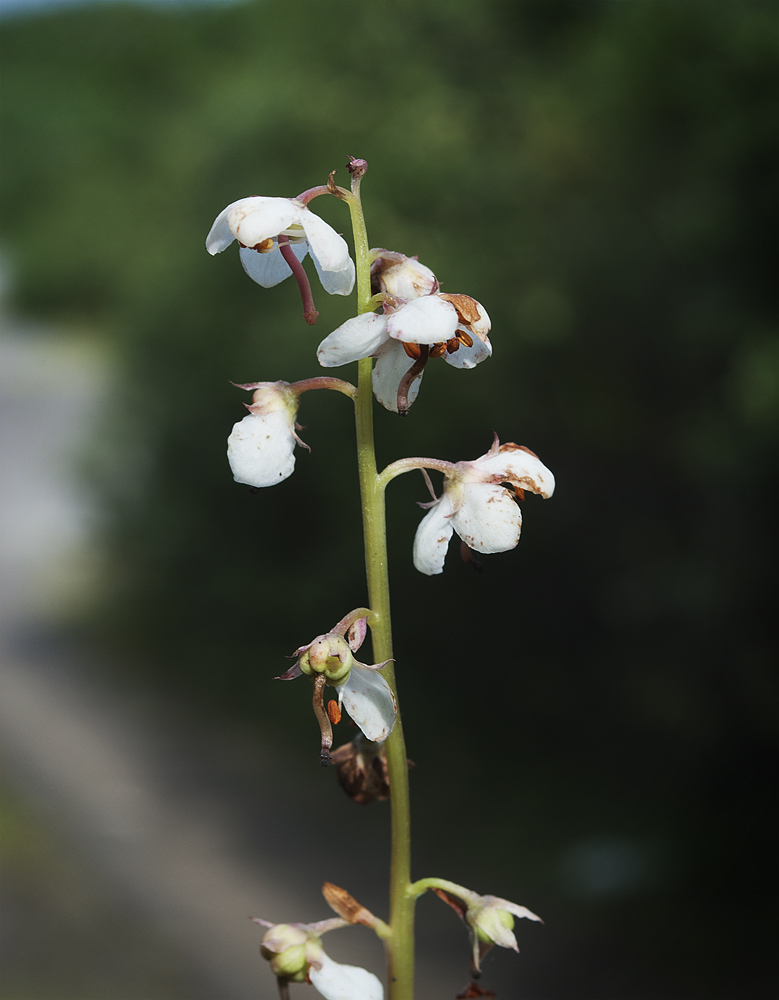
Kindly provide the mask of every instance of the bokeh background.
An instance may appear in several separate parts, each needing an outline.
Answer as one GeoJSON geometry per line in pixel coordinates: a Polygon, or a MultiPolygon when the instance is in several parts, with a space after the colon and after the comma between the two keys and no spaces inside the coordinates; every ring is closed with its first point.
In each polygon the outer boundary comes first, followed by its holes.
{"type": "MultiPolygon", "coordinates": [[[[153,738],[187,732],[169,778],[218,795],[228,841],[309,900],[307,912],[268,913],[261,885],[252,912],[274,919],[321,919],[317,880],[331,877],[383,912],[387,806],[353,807],[317,763],[317,733],[304,686],[271,684],[289,652],[365,601],[350,405],[335,393],[307,394],[300,416],[313,454],[300,453],[293,478],[260,494],[233,484],[222,454],[245,397],[229,383],[312,376],[317,342],[351,313],[351,302],[318,295],[319,324],[306,327],[291,282],[264,292],[246,278],[233,251],[211,259],[202,246],[211,221],[226,203],[249,194],[296,195],[356,155],[370,162],[362,190],[371,244],[419,255],[449,290],[473,294],[492,315],[494,357],[470,373],[432,364],[409,419],[376,413],[379,462],[416,454],[459,460],[486,452],[494,434],[530,446],[558,477],[553,500],[527,497],[519,549],[486,559],[479,574],[452,550],[442,577],[418,575],[409,559],[424,483],[407,475],[390,486],[389,529],[398,678],[411,753],[416,875],[437,874],[529,905],[547,924],[517,927],[522,955],[492,954],[482,983],[505,1000],[765,999],[776,995],[776,696],[769,634],[779,363],[775,331],[777,14],[773,0],[480,0],[380,2],[259,0],[210,4],[104,4],[4,11],[3,264],[16,339],[79,347],[71,367],[46,354],[27,399],[57,426],[56,390],[96,364],[104,387],[78,447],[78,475],[91,512],[76,576],[48,612],[46,667],[60,679],[78,670],[83,692],[105,684],[154,715],[153,738]]],[[[4,996],[17,999],[183,996],[228,1000],[192,971],[220,961],[219,941],[194,938],[166,949],[154,906],[93,872],[88,839],[61,834],[61,818],[24,787],[19,769],[6,794],[9,910],[17,922],[4,996]],[[68,852],[68,879],[52,876],[57,850],[68,852]],[[109,884],[98,907],[83,887],[109,884]]],[[[467,939],[452,915],[425,899],[419,907],[420,945],[436,956],[420,1000],[452,999],[467,981],[467,939]]],[[[318,199],[315,209],[348,237],[348,215],[336,199],[318,199]]],[[[275,987],[257,957],[257,997],[271,1000],[275,987]]],[[[172,846],[151,832],[150,856],[172,846]]]]}

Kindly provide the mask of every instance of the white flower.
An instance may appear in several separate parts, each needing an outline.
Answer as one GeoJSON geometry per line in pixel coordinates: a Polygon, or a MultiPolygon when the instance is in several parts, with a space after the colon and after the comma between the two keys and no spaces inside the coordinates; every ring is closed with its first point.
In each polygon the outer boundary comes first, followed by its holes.
{"type": "Polygon", "coordinates": [[[289,243],[296,258],[301,262],[309,252],[324,289],[331,294],[349,295],[354,285],[355,269],[345,240],[326,223],[296,199],[272,197],[248,197],[229,204],[215,219],[206,241],[206,248],[211,255],[223,252],[236,238],[241,245],[240,258],[245,271],[254,281],[266,288],[274,286],[293,273],[279,250],[279,238],[289,243]]]}
{"type": "Polygon", "coordinates": [[[251,918],[257,923],[269,928],[260,946],[261,953],[270,962],[272,970],[281,982],[301,982],[310,981],[325,1000],[383,1000],[384,994],[383,987],[376,976],[364,969],[338,963],[329,958],[322,947],[321,934],[348,925],[344,919],[334,918],[314,923],[274,924],[259,918],[251,918]]]}
{"type": "Polygon", "coordinates": [[[255,390],[252,404],[245,404],[250,413],[235,424],[228,440],[228,460],[236,482],[258,487],[270,486],[289,478],[295,467],[294,447],[296,442],[302,444],[295,431],[295,419],[298,407],[298,396],[289,390],[289,383],[279,381],[274,383],[256,383],[240,385],[239,388],[255,390]]]}
{"type": "Polygon", "coordinates": [[[337,689],[339,705],[345,707],[349,715],[367,738],[374,742],[384,742],[392,731],[397,713],[396,700],[386,680],[379,672],[389,661],[373,665],[359,663],[353,656],[364,640],[367,631],[364,617],[350,626],[345,638],[342,631],[334,631],[318,636],[310,643],[296,650],[297,662],[277,679],[291,680],[304,674],[313,677],[323,675],[328,684],[337,689]]]}
{"type": "Polygon", "coordinates": [[[450,890],[433,889],[437,895],[445,901],[469,926],[473,950],[472,959],[472,970],[477,976],[480,971],[480,961],[493,945],[519,950],[513,928],[515,917],[524,918],[539,922],[544,921],[526,907],[492,895],[480,895],[470,890],[451,884],[450,890]]]}
{"type": "Polygon", "coordinates": [[[522,499],[525,488],[548,499],[554,491],[554,476],[533,453],[521,446],[511,443],[500,446],[496,439],[490,451],[472,462],[458,462],[451,472],[445,473],[444,494],[432,503],[416,532],[413,554],[415,568],[428,576],[442,573],[448,544],[454,532],[472,549],[485,554],[501,552],[514,548],[519,540],[522,521],[521,511],[514,499],[517,493],[522,499]]]}
{"type": "Polygon", "coordinates": [[[321,342],[316,356],[323,367],[335,367],[370,356],[378,357],[373,373],[373,393],[382,405],[395,412],[406,412],[416,397],[424,363],[427,358],[443,357],[450,365],[465,369],[471,368],[493,353],[488,335],[491,324],[485,309],[470,296],[437,292],[409,299],[396,306],[386,302],[384,314],[365,313],[346,321],[321,342]],[[415,363],[419,370],[407,386],[404,382],[415,363]]]}

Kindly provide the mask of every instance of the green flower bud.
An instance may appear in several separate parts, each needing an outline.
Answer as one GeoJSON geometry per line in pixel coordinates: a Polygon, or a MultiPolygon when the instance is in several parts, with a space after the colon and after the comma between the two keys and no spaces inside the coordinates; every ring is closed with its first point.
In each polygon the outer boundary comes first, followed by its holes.
{"type": "Polygon", "coordinates": [[[317,637],[300,656],[298,665],[303,673],[309,676],[319,674],[324,675],[329,683],[336,686],[342,683],[348,678],[354,659],[349,645],[342,636],[333,633],[317,637]]]}
{"type": "Polygon", "coordinates": [[[276,976],[294,982],[303,982],[307,979],[308,963],[306,959],[306,945],[298,945],[287,949],[283,952],[270,958],[271,969],[276,976]]]}
{"type": "Polygon", "coordinates": [[[485,944],[492,944],[496,939],[495,931],[496,925],[501,925],[509,930],[512,930],[515,922],[514,917],[511,913],[505,910],[497,909],[493,909],[480,912],[475,928],[478,939],[485,944]]]}

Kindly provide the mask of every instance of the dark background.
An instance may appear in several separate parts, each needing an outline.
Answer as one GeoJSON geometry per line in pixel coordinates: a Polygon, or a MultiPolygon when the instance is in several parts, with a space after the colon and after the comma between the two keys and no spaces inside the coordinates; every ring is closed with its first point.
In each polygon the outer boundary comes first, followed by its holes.
{"type": "MultiPolygon", "coordinates": [[[[265,292],[244,276],[234,248],[211,260],[202,246],[213,217],[230,201],[252,194],[294,196],[357,156],[370,162],[363,195],[371,244],[419,255],[449,290],[473,294],[492,315],[494,357],[470,373],[432,364],[409,419],[376,412],[379,464],[412,454],[462,460],[485,453],[495,432],[535,450],[558,478],[554,499],[527,498],[518,550],[486,559],[481,575],[461,562],[453,545],[441,577],[416,574],[409,555],[424,483],[409,475],[389,487],[389,540],[398,677],[413,771],[415,875],[435,874],[524,903],[545,917],[546,928],[517,927],[522,956],[498,955],[491,963],[516,967],[514,995],[550,1000],[767,998],[775,995],[775,690],[769,637],[779,360],[775,330],[776,2],[485,0],[295,3],[269,0],[217,7],[98,5],[4,21],[3,236],[16,310],[109,344],[118,378],[84,473],[100,501],[103,562],[89,601],[73,625],[82,639],[135,667],[132,681],[272,743],[282,760],[310,747],[312,765],[294,781],[323,783],[306,686],[270,684],[291,651],[365,601],[352,423],[347,401],[331,392],[306,395],[300,415],[313,455],[300,454],[293,478],[258,495],[233,483],[223,457],[226,435],[243,408],[235,383],[316,375],[315,345],[354,311],[352,302],[318,293],[318,327],[305,326],[291,282],[265,292]]],[[[345,830],[340,802],[327,835],[355,838],[378,823],[356,807],[345,830]]],[[[347,212],[332,198],[314,207],[349,239],[347,212]]],[[[365,879],[381,887],[382,864],[365,879]]]]}

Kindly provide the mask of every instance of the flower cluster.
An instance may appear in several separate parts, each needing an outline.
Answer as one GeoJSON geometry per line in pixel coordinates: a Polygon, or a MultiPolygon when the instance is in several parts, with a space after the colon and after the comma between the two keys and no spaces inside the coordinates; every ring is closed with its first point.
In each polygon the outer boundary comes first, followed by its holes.
{"type": "MultiPolygon", "coordinates": [[[[250,382],[236,386],[253,394],[245,416],[235,424],[228,440],[228,459],[235,481],[260,489],[289,479],[295,468],[295,445],[310,449],[299,437],[297,418],[302,393],[315,389],[335,389],[355,401],[369,588],[374,608],[355,608],[331,629],[294,650],[294,664],[276,679],[286,681],[308,676],[313,688],[312,706],[320,728],[321,763],[337,765],[339,782],[352,800],[362,804],[393,797],[393,900],[403,896],[406,902],[432,888],[468,925],[472,947],[472,973],[478,976],[483,955],[494,945],[519,950],[512,928],[516,917],[540,921],[529,909],[499,897],[483,896],[447,880],[432,878],[408,885],[409,849],[399,831],[407,830],[408,803],[405,747],[397,707],[392,659],[368,665],[355,657],[372,627],[375,658],[391,657],[382,492],[395,476],[419,468],[432,492],[413,542],[413,565],[424,575],[441,574],[452,535],[460,537],[465,555],[513,550],[520,538],[525,490],[549,498],[556,487],[552,473],[529,448],[496,439],[488,451],[472,461],[452,462],[429,458],[403,458],[377,473],[371,431],[370,392],[385,409],[406,416],[416,399],[427,364],[437,359],[466,371],[492,355],[490,316],[480,302],[466,294],[444,292],[436,275],[416,258],[388,249],[368,250],[358,186],[368,164],[350,157],[351,192],[337,186],[332,173],[327,183],[290,198],[249,196],[229,204],[216,218],[205,242],[209,254],[219,254],[237,240],[242,268],[257,284],[269,289],[293,275],[300,291],[306,323],[315,324],[318,315],[304,263],[308,256],[327,294],[350,295],[357,273],[345,239],[307,207],[314,198],[328,193],[348,202],[353,217],[357,260],[359,314],[342,323],[319,342],[316,359],[325,370],[360,361],[359,388],[325,374],[298,382],[250,382]],[[360,733],[331,754],[333,730],[346,710],[360,733]],[[428,471],[443,474],[441,495],[434,492],[428,471]],[[324,700],[329,685],[338,697],[324,700]]],[[[276,977],[282,1000],[289,1000],[289,984],[308,982],[327,1000],[384,1000],[382,984],[367,970],[334,962],[323,949],[321,935],[349,924],[364,924],[386,941],[391,972],[390,995],[412,995],[411,966],[395,960],[409,944],[411,925],[408,907],[394,906],[391,928],[336,885],[325,883],[322,893],[338,917],[314,923],[273,924],[254,917],[266,930],[260,948],[276,977]]],[[[472,984],[462,996],[492,996],[472,984]]]]}

